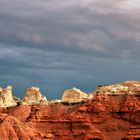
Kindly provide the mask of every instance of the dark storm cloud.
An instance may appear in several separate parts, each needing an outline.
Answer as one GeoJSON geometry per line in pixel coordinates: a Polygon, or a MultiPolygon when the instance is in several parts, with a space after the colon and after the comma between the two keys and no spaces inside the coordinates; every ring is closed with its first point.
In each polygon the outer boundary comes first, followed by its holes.
{"type": "Polygon", "coordinates": [[[0,0],[0,65],[1,85],[12,83],[16,86],[18,92],[23,92],[23,89],[29,86],[34,85],[41,86],[45,95],[48,90],[47,97],[54,98],[62,95],[62,91],[66,88],[69,88],[73,86],[77,86],[83,90],[88,91],[93,90],[97,84],[106,83],[117,82],[130,79],[135,80],[139,80],[140,77],[139,72],[140,68],[139,64],[140,54],[140,18],[138,13],[140,12],[140,2],[137,0],[129,1],[131,0],[110,0],[108,1],[104,0],[100,1],[94,0],[36,0],[32,1],[24,0],[0,0]]]}
{"type": "Polygon", "coordinates": [[[2,31],[0,35],[1,37],[1,42],[2,42],[19,46],[20,45],[27,45],[35,47],[35,46],[40,49],[59,49],[63,50],[82,51],[92,52],[93,53],[100,56],[106,56],[110,57],[115,48],[116,57],[127,57],[134,56],[136,57],[134,49],[139,49],[139,34],[140,27],[139,26],[140,21],[137,14],[139,11],[138,1],[131,2],[127,1],[115,1],[111,2],[101,1],[101,2],[94,0],[93,1],[89,0],[85,1],[86,0],[67,1],[61,0],[45,1],[35,0],[34,3],[25,0],[19,1],[15,0],[11,2],[8,0],[4,1],[1,1],[0,7],[1,19],[2,19],[0,27],[2,31]],[[124,47],[122,50],[122,45],[124,47]]]}

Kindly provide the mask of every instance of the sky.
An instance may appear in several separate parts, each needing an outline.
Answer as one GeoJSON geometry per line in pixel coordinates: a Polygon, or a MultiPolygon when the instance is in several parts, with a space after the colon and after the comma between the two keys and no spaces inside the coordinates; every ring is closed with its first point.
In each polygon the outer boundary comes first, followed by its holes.
{"type": "Polygon", "coordinates": [[[0,86],[4,87],[8,85],[13,85],[14,93],[17,97],[23,97],[28,87],[34,86],[38,86],[43,94],[50,100],[59,98],[60,99],[65,89],[76,87],[87,93],[94,91],[97,85],[104,84],[102,85],[116,83],[128,80],[140,80],[140,0],[29,0],[0,0],[0,86]]]}

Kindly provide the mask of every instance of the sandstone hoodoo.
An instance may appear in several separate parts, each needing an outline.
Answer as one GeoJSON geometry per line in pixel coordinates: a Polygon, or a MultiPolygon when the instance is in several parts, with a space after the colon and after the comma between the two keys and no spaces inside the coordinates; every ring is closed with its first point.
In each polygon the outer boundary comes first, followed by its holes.
{"type": "Polygon", "coordinates": [[[88,95],[80,90],[81,89],[78,89],[74,87],[75,88],[65,90],[63,95],[62,98],[62,102],[65,103],[78,103],[83,101],[87,99],[88,97],[88,95]]]}
{"type": "Polygon", "coordinates": [[[47,104],[47,100],[45,96],[42,95],[39,88],[37,87],[33,87],[35,86],[28,88],[26,92],[25,96],[22,101],[22,102],[24,105],[39,104],[40,105],[47,104]]]}
{"type": "Polygon", "coordinates": [[[62,96],[62,100],[56,100],[48,101],[45,97],[41,95],[39,88],[35,87],[28,88],[26,93],[24,99],[23,98],[17,106],[15,102],[19,102],[18,98],[14,97],[10,94],[11,98],[7,99],[5,104],[3,100],[7,97],[7,94],[12,92],[12,87],[8,86],[6,89],[0,88],[0,97],[2,101],[0,109],[0,139],[5,140],[19,140],[17,139],[26,140],[140,140],[140,82],[134,81],[128,81],[121,83],[112,85],[104,86],[100,86],[91,94],[89,99],[89,95],[75,88],[64,91],[64,95],[62,96]]]}
{"type": "Polygon", "coordinates": [[[13,97],[12,92],[12,86],[8,85],[10,86],[8,86],[5,88],[0,87],[0,107],[6,107],[15,106],[17,104],[13,97]]]}

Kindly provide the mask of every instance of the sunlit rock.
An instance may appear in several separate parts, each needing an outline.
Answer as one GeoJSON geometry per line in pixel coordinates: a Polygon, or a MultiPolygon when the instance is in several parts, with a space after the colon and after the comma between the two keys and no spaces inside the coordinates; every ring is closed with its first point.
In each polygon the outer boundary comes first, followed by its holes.
{"type": "Polygon", "coordinates": [[[39,88],[37,87],[33,87],[35,86],[28,88],[24,97],[22,101],[22,104],[26,105],[37,104],[44,105],[42,104],[47,104],[47,100],[45,96],[42,95],[39,88]]]}
{"type": "Polygon", "coordinates": [[[97,87],[96,92],[101,93],[118,95],[123,94],[132,94],[137,95],[135,94],[140,94],[140,82],[136,81],[126,81],[124,82],[112,85],[101,85],[97,87]]]}
{"type": "Polygon", "coordinates": [[[87,99],[88,97],[88,95],[80,90],[81,89],[73,88],[72,89],[68,89],[64,91],[64,93],[62,97],[62,102],[67,103],[76,103],[81,102],[87,99]]]}
{"type": "Polygon", "coordinates": [[[12,92],[12,86],[8,85],[10,86],[5,87],[7,88],[1,88],[0,86],[0,107],[8,107],[15,106],[17,104],[13,97],[12,92]]]}
{"type": "Polygon", "coordinates": [[[61,102],[61,100],[58,99],[54,100],[48,101],[49,104],[60,104],[61,102]]]}

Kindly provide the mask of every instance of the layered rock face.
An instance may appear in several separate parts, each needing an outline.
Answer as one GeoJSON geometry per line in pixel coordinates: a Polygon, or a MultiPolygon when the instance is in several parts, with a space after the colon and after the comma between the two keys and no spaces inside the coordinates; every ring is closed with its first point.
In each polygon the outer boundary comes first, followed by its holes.
{"type": "MultiPolygon", "coordinates": [[[[67,103],[75,103],[73,104],[65,104],[65,102],[59,100],[53,101],[47,104],[42,105],[38,104],[24,105],[22,103],[14,107],[6,108],[0,108],[0,138],[4,138],[1,140],[15,140],[19,139],[24,140],[139,140],[140,138],[140,89],[139,82],[133,81],[128,81],[121,83],[117,84],[103,87],[98,87],[94,93],[93,98],[89,99],[87,95],[83,102],[83,98],[81,95],[82,101],[78,100],[75,102],[70,101],[72,100],[67,100],[67,103]]],[[[72,95],[69,97],[68,95],[63,98],[66,99],[72,99],[79,98],[79,96],[72,97],[72,95]]],[[[36,97],[34,100],[36,101],[36,97]]]]}
{"type": "Polygon", "coordinates": [[[13,97],[12,92],[12,86],[8,86],[5,88],[1,88],[0,86],[0,107],[6,107],[15,106],[17,104],[13,97]]]}
{"type": "Polygon", "coordinates": [[[26,105],[37,104],[42,105],[43,104],[47,104],[47,100],[45,96],[42,95],[39,88],[37,87],[33,87],[35,86],[32,87],[27,89],[25,96],[22,101],[23,104],[26,105]]]}
{"type": "Polygon", "coordinates": [[[106,86],[107,85],[102,85],[97,87],[96,92],[102,92],[108,94],[131,94],[135,95],[140,93],[140,82],[136,81],[125,81],[125,82],[117,84],[106,86]]]}
{"type": "Polygon", "coordinates": [[[35,128],[30,128],[27,124],[20,121],[15,117],[13,117],[4,113],[0,113],[0,136],[1,140],[20,140],[18,139],[23,140],[41,140],[46,138],[47,140],[47,136],[43,133],[39,131],[34,129],[35,128]]]}
{"type": "Polygon", "coordinates": [[[88,97],[88,95],[80,90],[81,89],[73,88],[72,89],[68,89],[64,91],[64,93],[62,97],[62,102],[67,103],[76,103],[81,102],[87,99],[88,97]]]}

